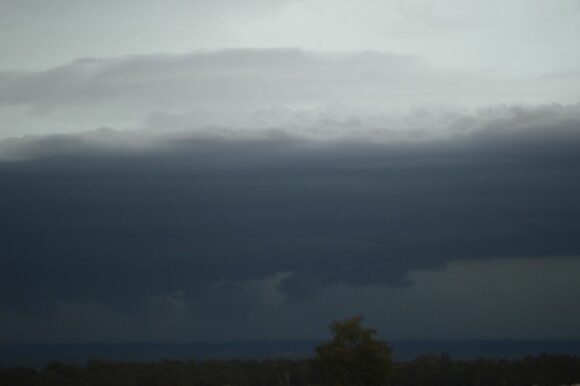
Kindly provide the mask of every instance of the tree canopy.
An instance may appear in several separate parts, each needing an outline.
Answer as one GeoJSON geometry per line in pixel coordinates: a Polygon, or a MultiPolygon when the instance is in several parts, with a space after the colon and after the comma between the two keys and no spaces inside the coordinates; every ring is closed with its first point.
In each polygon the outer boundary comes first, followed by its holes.
{"type": "Polygon", "coordinates": [[[376,330],[362,327],[363,316],[358,315],[342,321],[333,321],[330,325],[332,340],[317,347],[316,352],[316,364],[320,372],[321,378],[324,384],[334,386],[378,386],[386,384],[391,366],[391,350],[387,343],[375,338],[376,330]]]}

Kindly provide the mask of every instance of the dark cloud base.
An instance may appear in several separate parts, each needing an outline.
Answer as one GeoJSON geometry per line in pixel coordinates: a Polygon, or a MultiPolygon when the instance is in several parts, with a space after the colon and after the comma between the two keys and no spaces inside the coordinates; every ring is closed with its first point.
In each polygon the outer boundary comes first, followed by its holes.
{"type": "Polygon", "coordinates": [[[278,289],[292,302],[330,286],[409,285],[409,271],[437,269],[454,260],[470,259],[580,256],[580,128],[575,120],[557,120],[549,127],[499,122],[475,133],[424,142],[390,144],[355,141],[314,142],[287,137],[251,139],[224,139],[184,135],[179,138],[164,138],[147,151],[106,150],[73,136],[29,140],[27,149],[37,149],[19,161],[0,162],[0,233],[2,237],[0,281],[1,309],[24,309],[60,300],[102,302],[126,307],[172,293],[191,300],[233,288],[222,285],[279,276],[278,289]]]}

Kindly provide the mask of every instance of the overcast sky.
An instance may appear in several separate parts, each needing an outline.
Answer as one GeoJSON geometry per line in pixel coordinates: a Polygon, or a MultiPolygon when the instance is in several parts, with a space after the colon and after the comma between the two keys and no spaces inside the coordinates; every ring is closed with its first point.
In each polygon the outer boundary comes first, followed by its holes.
{"type": "Polygon", "coordinates": [[[579,339],[580,189],[580,3],[576,0],[438,0],[360,1],[350,0],[144,1],[0,0],[0,342],[172,341],[321,338],[331,320],[363,312],[385,338],[398,339],[579,339]]]}
{"type": "Polygon", "coordinates": [[[575,47],[576,39],[580,32],[580,6],[577,0],[514,0],[507,2],[499,0],[443,0],[435,2],[428,0],[252,0],[239,1],[219,0],[170,0],[162,2],[150,0],[91,1],[55,0],[49,2],[38,0],[2,0],[0,4],[1,48],[0,69],[45,69],[83,57],[114,57],[128,54],[183,53],[198,49],[296,47],[320,51],[347,51],[374,50],[419,55],[431,64],[455,68],[465,68],[507,72],[515,75],[575,70],[580,63],[580,55],[575,47]]]}

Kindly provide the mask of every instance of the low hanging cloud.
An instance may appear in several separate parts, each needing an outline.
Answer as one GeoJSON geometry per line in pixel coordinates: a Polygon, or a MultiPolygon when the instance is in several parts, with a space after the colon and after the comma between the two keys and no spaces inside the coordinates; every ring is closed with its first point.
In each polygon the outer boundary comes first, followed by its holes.
{"type": "Polygon", "coordinates": [[[267,287],[270,292],[262,298],[297,302],[337,285],[364,287],[375,285],[390,287],[412,285],[409,272],[438,269],[454,261],[499,258],[542,258],[580,256],[579,223],[580,167],[580,105],[549,105],[534,107],[502,107],[456,117],[435,135],[390,137],[394,131],[362,126],[357,135],[333,135],[330,126],[313,138],[291,127],[272,130],[219,129],[162,133],[103,130],[90,133],[14,139],[0,142],[0,181],[0,231],[2,238],[0,281],[0,308],[19,309],[55,302],[94,302],[115,305],[144,304],[167,299],[174,304],[191,301],[209,307],[217,301],[223,309],[241,304],[239,299],[221,303],[228,288],[246,288],[253,293],[267,287]]]}

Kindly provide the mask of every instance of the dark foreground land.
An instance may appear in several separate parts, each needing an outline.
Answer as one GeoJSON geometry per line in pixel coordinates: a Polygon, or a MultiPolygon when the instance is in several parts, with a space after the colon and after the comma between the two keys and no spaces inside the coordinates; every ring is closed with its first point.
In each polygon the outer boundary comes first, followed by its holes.
{"type": "MultiPolygon", "coordinates": [[[[156,385],[163,386],[306,386],[322,384],[315,362],[311,359],[281,360],[223,360],[189,361],[164,360],[151,363],[90,361],[83,366],[54,362],[41,369],[26,367],[0,367],[0,386],[7,386],[152,386],[156,385]]],[[[392,386],[553,386],[580,384],[580,356],[544,355],[511,360],[453,360],[446,355],[421,357],[411,361],[392,363],[388,384],[392,386]]]]}

